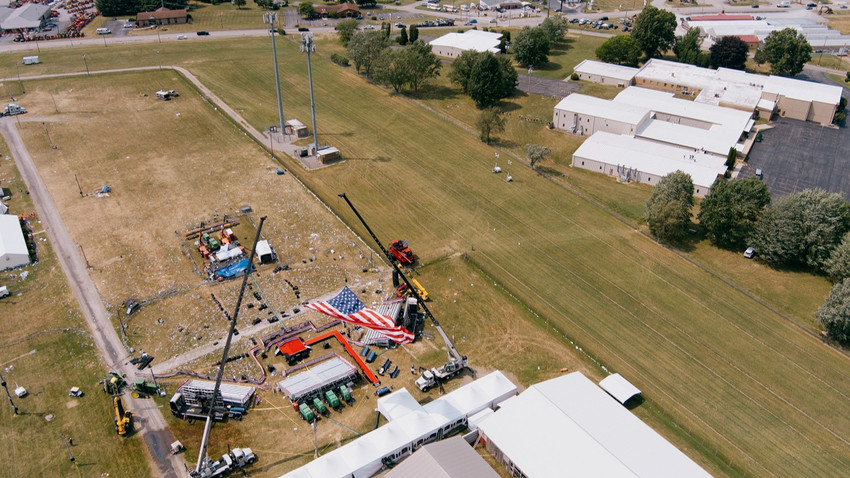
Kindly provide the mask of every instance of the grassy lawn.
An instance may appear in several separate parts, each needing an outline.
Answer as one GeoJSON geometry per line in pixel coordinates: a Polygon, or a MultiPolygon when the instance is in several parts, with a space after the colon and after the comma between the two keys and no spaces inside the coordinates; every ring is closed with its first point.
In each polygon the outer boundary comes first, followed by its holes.
{"type": "MultiPolygon", "coordinates": [[[[582,197],[596,186],[609,184],[630,197],[632,211],[639,211],[646,189],[621,186],[595,175],[570,171],[567,179],[549,180],[519,165],[520,157],[514,157],[513,184],[491,173],[495,148],[483,144],[464,126],[474,120],[465,99],[443,90],[439,82],[419,99],[429,110],[410,100],[368,85],[362,78],[319,57],[313,59],[319,138],[340,148],[348,161],[307,174],[292,160],[283,160],[318,196],[351,225],[357,222],[335,195],[346,190],[380,237],[407,237],[426,263],[464,251],[478,268],[537,316],[532,320],[523,314],[524,323],[544,323],[610,368],[624,374],[644,391],[648,400],[641,412],[652,415],[662,434],[675,440],[681,432],[694,437],[693,446],[682,447],[715,474],[735,475],[833,476],[842,474],[850,462],[847,444],[850,419],[842,411],[850,392],[845,372],[848,359],[798,328],[812,319],[805,307],[779,306],[791,320],[761,303],[792,288],[813,304],[824,293],[802,287],[794,276],[759,270],[762,297],[758,301],[723,280],[730,258],[716,258],[717,269],[706,270],[661,247],[582,197]]],[[[182,62],[257,127],[274,123],[273,76],[258,39],[205,42],[179,53],[173,48],[162,51],[163,62],[182,62]]],[[[309,121],[306,64],[295,43],[284,42],[278,53],[284,58],[284,106],[287,116],[309,121]]],[[[522,133],[520,123],[504,138],[518,143],[524,136],[559,149],[545,165],[566,161],[570,146],[545,130],[522,133]]],[[[521,111],[547,118],[552,114],[549,99],[508,98],[521,111]]],[[[111,63],[104,51],[102,63],[110,65],[155,61],[152,54],[133,56],[129,47],[111,63]]],[[[80,62],[76,50],[69,60],[58,58],[44,69],[80,62]]],[[[535,347],[521,363],[541,360],[535,347]]],[[[486,351],[487,360],[499,358],[502,348],[486,351]]],[[[480,291],[474,281],[455,290],[480,291]]],[[[505,144],[503,151],[512,152],[517,145],[505,144]]],[[[478,338],[466,336],[471,348],[478,338]]],[[[12,61],[5,54],[0,65],[12,61]]]]}
{"type": "Polygon", "coordinates": [[[826,15],[823,19],[832,29],[839,30],[843,34],[850,34],[850,11],[844,11],[836,9],[834,15],[826,15]]]}
{"type": "MultiPolygon", "coordinates": [[[[589,58],[595,59],[595,50],[608,39],[607,38],[575,34],[568,34],[565,41],[554,45],[551,51],[548,63],[535,68],[533,75],[562,80],[566,78],[572,73],[574,68],[583,60],[589,58]]],[[[521,73],[527,73],[526,69],[518,69],[521,73]]]]}
{"type": "MultiPolygon", "coordinates": [[[[40,262],[25,268],[30,274],[23,282],[19,277],[20,270],[0,272],[0,284],[7,286],[13,296],[0,300],[0,314],[9,326],[0,330],[0,364],[11,391],[17,384],[25,387],[30,395],[14,400],[21,413],[15,417],[6,401],[0,407],[0,444],[6,456],[0,477],[35,476],[70,477],[82,476],[150,476],[149,467],[139,436],[118,437],[113,430],[111,400],[99,390],[98,382],[105,374],[76,303],[67,285],[65,276],[60,267],[41,224],[34,222],[34,228],[40,262]],[[77,461],[71,463],[59,434],[74,439],[71,452],[77,461]],[[81,398],[70,398],[67,391],[74,386],[80,387],[86,395],[81,398]]],[[[13,162],[0,159],[0,181],[13,192],[9,212],[15,214],[34,212],[33,204],[13,162]]],[[[0,158],[9,153],[5,144],[0,138],[0,158]]]]}

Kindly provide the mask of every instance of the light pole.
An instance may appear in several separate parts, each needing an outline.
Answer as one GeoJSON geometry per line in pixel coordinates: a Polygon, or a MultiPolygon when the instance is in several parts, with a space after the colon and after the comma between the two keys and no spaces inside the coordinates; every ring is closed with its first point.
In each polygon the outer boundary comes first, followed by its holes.
{"type": "Polygon", "coordinates": [[[88,75],[90,75],[90,72],[88,67],[86,58],[86,54],[82,54],[82,58],[84,62],[87,74],[88,75]]]}
{"type": "Polygon", "coordinates": [[[316,120],[314,94],[313,87],[311,67],[311,53],[315,51],[315,46],[313,42],[313,33],[302,33],[302,42],[301,51],[307,53],[308,63],[308,78],[310,89],[310,94],[312,117],[312,121],[314,141],[314,155],[318,155],[318,138],[316,126],[316,120]]]}
{"type": "MultiPolygon", "coordinates": [[[[264,22],[268,24],[272,43],[274,71],[277,91],[277,100],[279,119],[279,130],[281,134],[285,133],[285,124],[284,115],[282,107],[282,99],[276,50],[276,45],[274,35],[274,24],[277,19],[277,13],[269,12],[263,15],[264,22]]],[[[270,132],[270,138],[272,133],[270,132]]]]}
{"type": "Polygon", "coordinates": [[[159,55],[159,50],[154,50],[154,52],[155,52],[159,67],[159,70],[162,70],[161,61],[159,55]]]}
{"type": "Polygon", "coordinates": [[[19,86],[21,90],[21,94],[25,94],[25,90],[20,77],[19,68],[19,62],[15,63],[17,75],[19,86]]]}

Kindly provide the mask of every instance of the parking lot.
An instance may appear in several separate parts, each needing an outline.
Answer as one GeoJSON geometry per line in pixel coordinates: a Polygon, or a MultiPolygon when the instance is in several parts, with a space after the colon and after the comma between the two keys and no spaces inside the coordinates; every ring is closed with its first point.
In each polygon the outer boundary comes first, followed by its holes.
{"type": "Polygon", "coordinates": [[[776,127],[763,132],[763,142],[756,144],[751,151],[748,161],[739,174],[740,178],[754,177],[757,168],[763,170],[763,179],[767,184],[773,198],[813,188],[821,188],[828,191],[842,194],[846,199],[850,199],[850,174],[848,174],[848,164],[850,160],[850,128],[831,129],[815,123],[780,118],[775,121],[776,127]]]}

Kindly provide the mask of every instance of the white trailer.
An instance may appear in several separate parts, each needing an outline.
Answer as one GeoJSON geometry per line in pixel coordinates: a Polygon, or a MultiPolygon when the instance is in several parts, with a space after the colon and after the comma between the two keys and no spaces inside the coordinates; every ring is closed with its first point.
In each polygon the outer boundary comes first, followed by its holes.
{"type": "Polygon", "coordinates": [[[39,56],[35,55],[37,56],[27,56],[23,57],[23,64],[26,65],[38,64],[40,63],[39,58],[39,56]]]}

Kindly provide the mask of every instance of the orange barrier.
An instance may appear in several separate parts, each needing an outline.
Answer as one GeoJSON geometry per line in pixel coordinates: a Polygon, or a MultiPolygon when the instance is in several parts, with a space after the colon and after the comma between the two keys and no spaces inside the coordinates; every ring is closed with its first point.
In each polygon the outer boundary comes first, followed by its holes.
{"type": "Polygon", "coordinates": [[[368,367],[358,354],[352,347],[348,341],[341,334],[338,330],[334,330],[305,341],[305,345],[312,345],[328,339],[335,336],[339,342],[356,362],[371,383],[376,384],[380,384],[380,380],[375,375],[368,367]]]}

